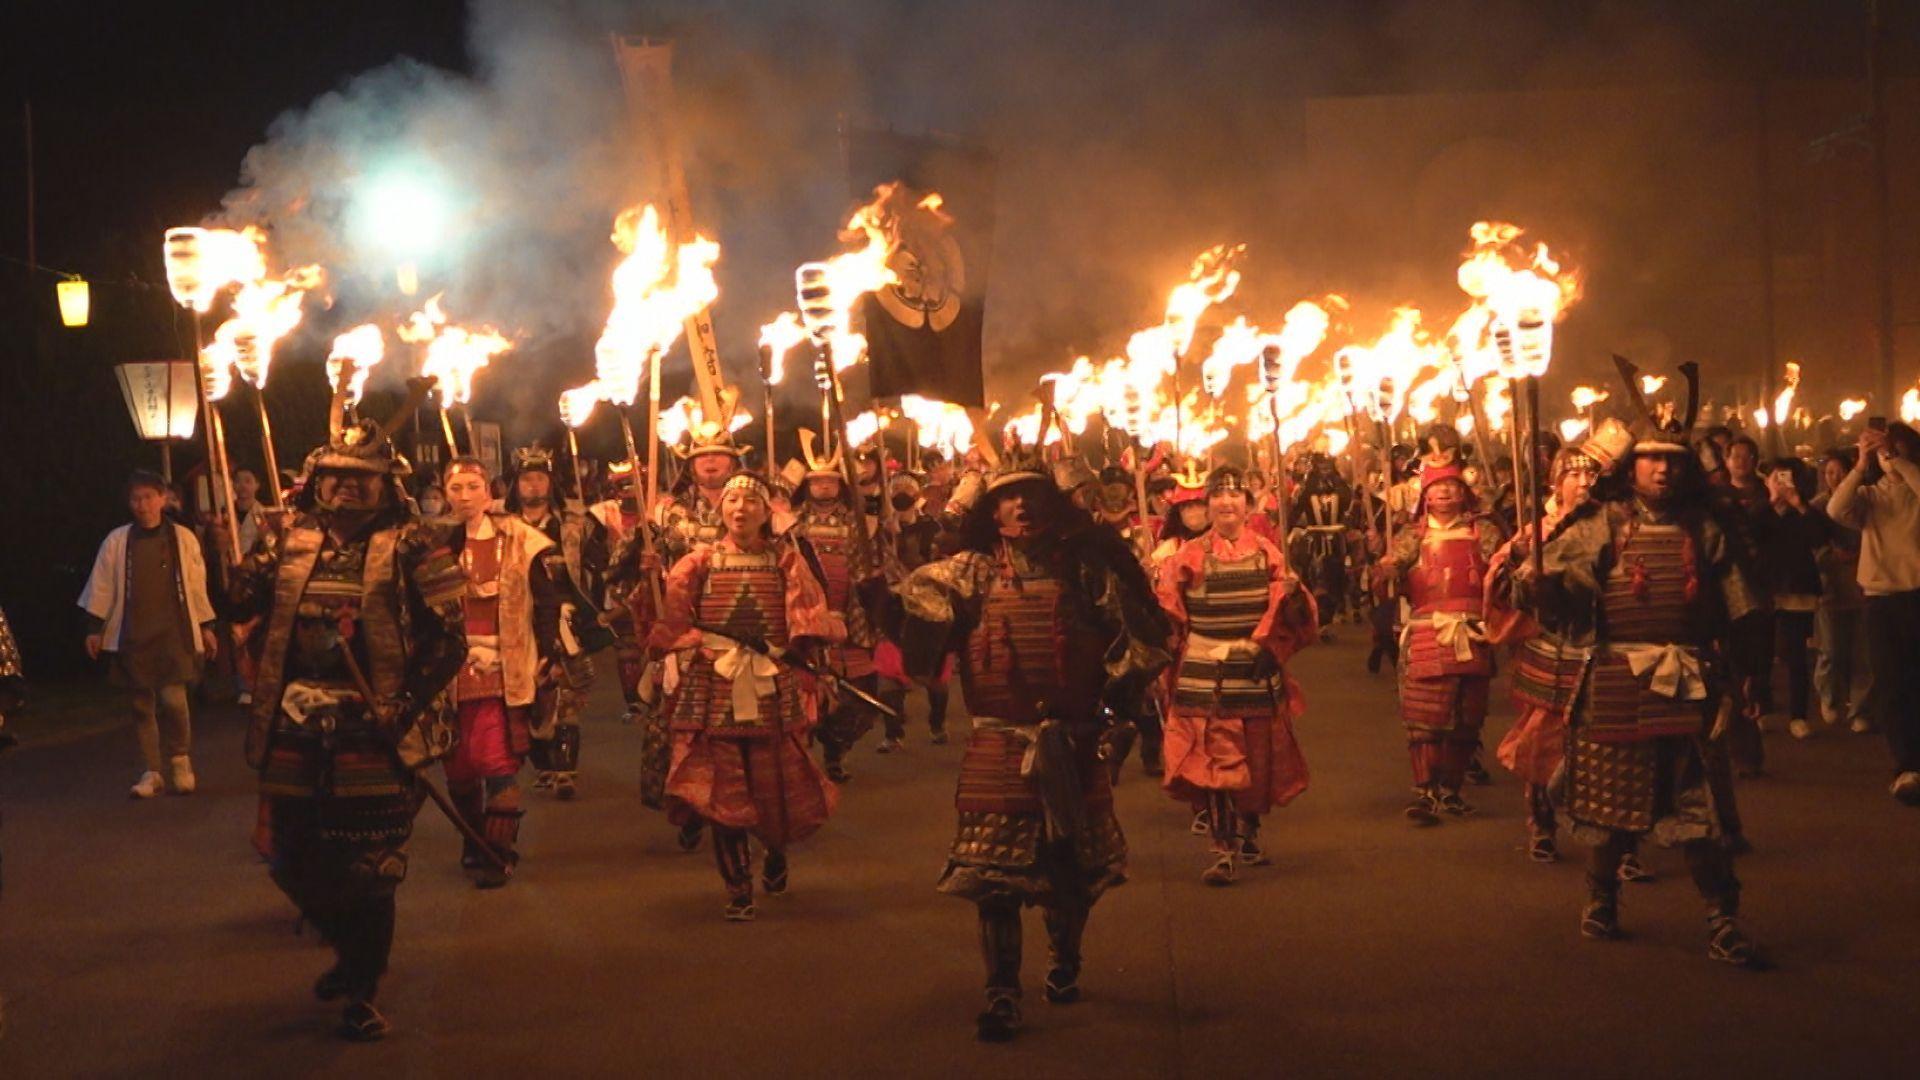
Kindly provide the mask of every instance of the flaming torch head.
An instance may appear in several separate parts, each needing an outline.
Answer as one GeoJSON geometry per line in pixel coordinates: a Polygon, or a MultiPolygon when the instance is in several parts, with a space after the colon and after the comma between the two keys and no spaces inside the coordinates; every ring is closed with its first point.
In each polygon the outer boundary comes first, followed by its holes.
{"type": "Polygon", "coordinates": [[[1260,356],[1260,367],[1263,384],[1270,395],[1277,394],[1282,378],[1281,358],[1282,352],[1280,345],[1271,343],[1263,347],[1260,356]]]}
{"type": "Polygon", "coordinates": [[[838,311],[835,307],[829,267],[822,262],[808,262],[798,267],[795,274],[796,292],[802,326],[817,344],[825,345],[839,328],[838,311]]]}

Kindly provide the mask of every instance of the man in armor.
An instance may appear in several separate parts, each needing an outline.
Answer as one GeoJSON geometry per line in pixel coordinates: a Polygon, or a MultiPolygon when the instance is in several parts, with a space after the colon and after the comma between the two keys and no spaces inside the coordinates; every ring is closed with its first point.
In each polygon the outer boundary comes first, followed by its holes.
{"type": "MultiPolygon", "coordinates": [[[[807,470],[801,484],[801,499],[791,531],[817,567],[830,610],[847,614],[854,599],[856,586],[871,574],[869,554],[861,539],[863,525],[854,518],[861,511],[845,486],[840,450],[818,458],[814,452],[814,432],[802,429],[799,434],[807,470]]],[[[835,703],[816,728],[827,776],[837,784],[848,782],[845,755],[873,726],[876,716],[874,709],[849,695],[835,703]]],[[[856,619],[847,640],[831,649],[827,662],[835,674],[873,695],[879,688],[874,656],[875,640],[864,619],[856,619]]],[[[878,748],[883,754],[901,748],[901,741],[890,729],[878,748]]]]}
{"type": "Polygon", "coordinates": [[[679,824],[699,819],[712,825],[716,862],[727,893],[726,919],[747,922],[755,917],[751,839],[759,839],[766,853],[760,884],[769,895],[784,894],[788,885],[788,847],[824,825],[837,801],[837,790],[807,753],[805,739],[815,709],[805,698],[813,691],[787,658],[793,654],[803,661],[844,637],[844,623],[829,607],[815,575],[792,540],[774,538],[768,525],[767,485],[758,475],[741,471],[726,482],[719,507],[727,532],[716,542],[698,546],[676,564],[668,575],[664,606],[648,640],[651,652],[663,660],[672,743],[665,790],[669,818],[679,824]]]}
{"type": "MultiPolygon", "coordinates": [[[[1568,719],[1589,651],[1541,628],[1527,612],[1511,611],[1506,587],[1514,560],[1528,556],[1527,532],[1521,532],[1495,559],[1488,576],[1489,622],[1499,627],[1488,635],[1495,644],[1517,642],[1511,692],[1517,711],[1516,720],[1496,750],[1500,762],[1523,779],[1529,838],[1528,857],[1537,863],[1558,861],[1556,814],[1550,786],[1564,759],[1568,719]]],[[[1545,502],[1545,532],[1550,533],[1588,499],[1593,483],[1632,447],[1633,434],[1616,420],[1607,419],[1584,445],[1558,450],[1549,471],[1551,490],[1545,502]]],[[[1640,862],[1636,850],[1623,852],[1618,877],[1627,882],[1651,882],[1655,875],[1640,862]]]]}
{"type": "Polygon", "coordinates": [[[1151,531],[1142,521],[1137,503],[1135,482],[1132,473],[1119,465],[1108,465],[1100,471],[1098,492],[1093,499],[1092,513],[1097,521],[1112,528],[1143,557],[1152,548],[1151,531]]]}
{"type": "MultiPolygon", "coordinates": [[[[1674,425],[1662,425],[1643,404],[1636,380],[1628,379],[1628,394],[1642,408],[1631,450],[1593,490],[1594,500],[1572,511],[1546,540],[1538,574],[1530,559],[1515,558],[1512,593],[1515,609],[1540,611],[1543,627],[1588,655],[1579,681],[1564,769],[1564,805],[1576,838],[1593,845],[1581,933],[1596,940],[1618,937],[1619,862],[1643,836],[1682,847],[1691,876],[1707,904],[1710,959],[1743,967],[1761,966],[1760,954],[1736,922],[1740,886],[1721,840],[1726,824],[1708,764],[1738,702],[1753,697],[1743,682],[1754,674],[1740,624],[1764,614],[1732,535],[1717,519],[1685,437],[1695,417],[1692,404],[1674,425]]],[[[1688,364],[1683,369],[1697,401],[1697,374],[1688,364]]]]}
{"type": "Polygon", "coordinates": [[[268,533],[230,579],[235,618],[265,618],[246,745],[246,759],[260,774],[272,878],[332,948],[338,961],[313,987],[321,1001],[345,1000],[340,1035],[360,1042],[384,1037],[390,1027],[374,1000],[393,942],[396,890],[407,869],[406,845],[418,805],[422,770],[451,751],[455,734],[439,698],[468,656],[462,602],[467,580],[456,558],[457,536],[417,520],[400,484],[410,470],[388,441],[395,424],[417,406],[427,384],[417,384],[407,404],[386,423],[340,427],[344,396],[334,399],[332,437],[308,457],[293,514],[282,530],[268,533]]]}
{"type": "MultiPolygon", "coordinates": [[[[725,532],[720,513],[720,499],[725,483],[739,468],[740,451],[723,427],[703,422],[690,429],[686,447],[674,446],[671,451],[687,463],[677,492],[662,495],[648,511],[656,550],[647,558],[647,540],[636,531],[625,538],[615,560],[615,576],[624,587],[620,599],[637,629],[636,641],[646,641],[656,615],[655,602],[663,593],[663,573],[700,545],[716,542],[725,532]]],[[[635,718],[644,720],[641,777],[641,801],[651,807],[664,808],[666,775],[671,758],[672,741],[665,713],[644,703],[636,709],[635,718]]],[[[635,690],[642,702],[656,703],[661,699],[660,669],[647,667],[636,657],[633,665],[635,690]]],[[[705,819],[688,815],[682,822],[676,841],[683,850],[692,851],[699,845],[705,819]]]]}
{"type": "Polygon", "coordinates": [[[644,666],[644,641],[648,629],[641,615],[648,605],[648,590],[639,566],[637,535],[647,525],[639,494],[643,481],[632,461],[613,461],[608,468],[608,486],[611,497],[589,507],[587,517],[608,554],[603,573],[592,596],[602,610],[602,621],[612,635],[620,686],[630,724],[639,723],[646,710],[640,692],[644,666]]]}
{"type": "Polygon", "coordinates": [[[1300,567],[1313,595],[1322,627],[1328,624],[1344,610],[1348,597],[1348,535],[1358,523],[1353,490],[1340,475],[1330,454],[1312,452],[1305,482],[1292,501],[1289,522],[1294,535],[1286,540],[1293,565],[1300,567]]]}
{"type": "MultiPolygon", "coordinates": [[[[894,563],[904,575],[942,555],[947,535],[938,520],[928,513],[920,482],[908,473],[893,477],[892,491],[894,563]]],[[[899,715],[884,718],[890,740],[904,737],[907,694],[912,682],[902,668],[900,652],[897,643],[882,638],[876,644],[874,658],[880,677],[881,697],[899,715]]],[[[950,698],[951,659],[941,673],[925,682],[928,704],[929,741],[935,745],[946,745],[949,741],[945,727],[950,698]]]]}
{"type": "Polygon", "coordinates": [[[1423,466],[1415,520],[1394,534],[1393,546],[1378,569],[1389,596],[1403,592],[1412,608],[1411,616],[1401,635],[1399,705],[1408,739],[1415,793],[1404,814],[1413,825],[1438,825],[1442,814],[1461,817],[1473,811],[1459,794],[1477,748],[1487,712],[1494,660],[1484,627],[1484,585],[1489,562],[1504,540],[1495,522],[1474,512],[1475,499],[1456,456],[1430,458],[1423,466]]]}
{"type": "Polygon", "coordinates": [[[518,857],[516,844],[523,808],[517,776],[531,747],[531,728],[538,687],[567,656],[559,630],[562,584],[569,581],[560,552],[547,535],[511,513],[491,513],[491,473],[477,457],[457,457],[447,466],[442,482],[454,519],[462,531],[459,560],[468,582],[463,606],[469,655],[453,687],[460,738],[445,766],[450,797],[470,826],[487,841],[497,859],[487,859],[470,841],[461,865],[482,872],[476,884],[491,889],[507,884],[518,857]]]}
{"type": "Polygon", "coordinates": [[[581,746],[580,718],[595,676],[591,654],[611,643],[611,635],[601,624],[593,597],[602,595],[609,553],[605,527],[589,515],[556,507],[554,456],[543,447],[533,446],[516,452],[516,474],[506,508],[550,540],[565,571],[564,579],[554,581],[560,595],[559,628],[561,651],[558,663],[550,664],[537,685],[529,755],[536,771],[533,789],[551,792],[564,801],[575,796],[581,746]]]}
{"type": "Polygon", "coordinates": [[[1133,551],[1065,499],[1037,461],[1011,461],[989,481],[962,526],[959,554],[923,566],[910,575],[882,621],[901,646],[907,673],[924,678],[939,672],[947,654],[957,654],[965,698],[974,714],[958,785],[959,828],[939,890],[977,904],[987,975],[987,1008],[976,1021],[982,1041],[1007,1041],[1020,1026],[1021,907],[1041,906],[1053,955],[1045,995],[1056,1004],[1078,1000],[1082,937],[1091,907],[1105,889],[1124,880],[1125,845],[1097,748],[1108,702],[1136,698],[1166,665],[1169,627],[1133,551]]]}
{"type": "Polygon", "coordinates": [[[1202,874],[1208,885],[1230,885],[1240,864],[1259,865],[1267,861],[1256,839],[1262,815],[1295,799],[1308,785],[1307,765],[1293,733],[1293,720],[1304,712],[1300,690],[1281,668],[1284,660],[1318,638],[1314,600],[1289,573],[1280,549],[1248,528],[1251,498],[1238,469],[1224,466],[1210,473],[1206,488],[1212,528],[1160,565],[1156,593],[1181,639],[1166,726],[1166,792],[1207,815],[1214,863],[1202,874]]]}

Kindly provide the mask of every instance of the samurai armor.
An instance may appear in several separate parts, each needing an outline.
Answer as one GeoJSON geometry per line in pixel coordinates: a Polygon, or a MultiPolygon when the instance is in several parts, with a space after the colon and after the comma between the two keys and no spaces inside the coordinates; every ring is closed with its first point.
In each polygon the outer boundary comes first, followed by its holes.
{"type": "Polygon", "coordinates": [[[1560,713],[1568,712],[1580,687],[1588,653],[1587,648],[1567,644],[1557,637],[1543,633],[1528,639],[1516,650],[1510,693],[1519,708],[1535,708],[1560,713]]]}
{"type": "Polygon", "coordinates": [[[1272,717],[1276,707],[1276,691],[1269,681],[1255,675],[1259,647],[1250,641],[1269,604],[1269,572],[1263,552],[1257,551],[1250,556],[1230,562],[1207,556],[1201,577],[1184,597],[1192,637],[1180,661],[1173,689],[1173,711],[1219,717],[1272,717]],[[1238,645],[1229,656],[1203,646],[1210,643],[1238,645]]]}
{"type": "Polygon", "coordinates": [[[1590,844],[1605,839],[1609,832],[1649,834],[1659,843],[1671,845],[1692,840],[1716,838],[1724,831],[1722,819],[1710,787],[1700,740],[1691,738],[1667,737],[1629,742],[1598,742],[1577,731],[1567,757],[1562,799],[1578,840],[1590,844]]]}
{"type": "MultiPolygon", "coordinates": [[[[762,640],[777,651],[788,643],[785,581],[776,550],[756,554],[714,550],[696,610],[696,619],[729,635],[762,640]]],[[[738,716],[732,702],[732,682],[716,670],[717,659],[700,650],[682,668],[672,708],[672,726],[677,730],[704,730],[735,737],[772,737],[783,720],[793,722],[802,715],[798,678],[785,668],[771,677],[768,692],[760,696],[757,717],[738,716]]]]}
{"type": "Polygon", "coordinates": [[[1663,736],[1690,736],[1704,733],[1711,700],[1676,700],[1652,690],[1653,670],[1637,676],[1625,658],[1603,647],[1592,666],[1582,727],[1583,738],[1604,742],[1643,740],[1663,736]]]}
{"type": "Polygon", "coordinates": [[[1683,526],[1630,520],[1615,530],[1615,565],[1607,577],[1600,600],[1605,639],[1614,643],[1635,642],[1659,643],[1695,641],[1693,628],[1688,611],[1699,589],[1695,544],[1683,526]]]}
{"type": "Polygon", "coordinates": [[[962,658],[961,671],[964,696],[975,715],[1004,719],[1013,724],[1032,724],[1040,721],[1047,698],[1063,685],[1062,644],[1066,631],[1057,613],[1062,594],[1061,583],[1049,577],[997,578],[986,595],[979,623],[969,638],[962,658]]]}
{"type": "MultiPolygon", "coordinates": [[[[849,612],[857,600],[853,593],[853,580],[858,557],[857,542],[851,520],[851,511],[837,505],[825,511],[809,507],[804,511],[794,529],[806,539],[815,554],[829,608],[834,611],[849,612]]],[[[875,672],[872,642],[850,642],[830,649],[830,665],[837,674],[850,679],[863,678],[875,672]]]]}

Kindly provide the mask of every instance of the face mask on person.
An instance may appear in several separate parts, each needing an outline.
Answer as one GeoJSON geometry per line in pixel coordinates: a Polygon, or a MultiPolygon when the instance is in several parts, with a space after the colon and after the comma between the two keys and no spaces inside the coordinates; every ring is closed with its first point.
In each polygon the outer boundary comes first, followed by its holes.
{"type": "Polygon", "coordinates": [[[906,511],[912,509],[916,501],[914,496],[902,493],[893,495],[890,501],[894,509],[898,511],[906,511]]]}

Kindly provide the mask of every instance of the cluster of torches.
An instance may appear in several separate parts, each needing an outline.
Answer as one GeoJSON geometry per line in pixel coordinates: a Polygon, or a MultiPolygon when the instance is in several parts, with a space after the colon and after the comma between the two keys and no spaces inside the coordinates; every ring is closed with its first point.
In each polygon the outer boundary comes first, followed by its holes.
{"type": "MultiPolygon", "coordinates": [[[[794,350],[810,352],[822,402],[821,423],[843,450],[865,446],[899,424],[908,446],[956,457],[1001,446],[1059,447],[1083,435],[1098,416],[1102,441],[1119,437],[1144,488],[1143,459],[1155,447],[1207,459],[1238,429],[1250,447],[1265,444],[1275,464],[1293,447],[1310,444],[1336,455],[1367,441],[1388,445],[1399,431],[1438,422],[1449,403],[1454,426],[1490,461],[1489,441],[1505,435],[1520,463],[1523,432],[1540,430],[1539,382],[1552,364],[1555,326],[1580,296],[1579,278],[1514,225],[1477,223],[1455,277],[1466,305],[1439,334],[1415,307],[1397,307],[1372,339],[1353,332],[1347,300],[1336,295],[1299,300],[1275,324],[1259,325],[1242,316],[1213,328],[1205,348],[1195,345],[1206,313],[1235,296],[1245,245],[1218,245],[1201,253],[1169,295],[1159,321],[1131,334],[1121,354],[1098,361],[1085,354],[1039,380],[1031,407],[980,410],[909,393],[891,405],[847,416],[840,376],[867,356],[852,313],[863,295],[898,282],[889,264],[895,242],[884,213],[890,186],[850,216],[841,236],[847,250],[796,270],[796,307],[762,326],[758,343],[768,469],[775,468],[773,393],[794,350]]],[[[560,395],[557,407],[579,468],[577,434],[604,402],[617,415],[632,464],[642,456],[629,412],[646,393],[648,497],[657,483],[660,445],[716,435],[722,425],[688,397],[661,407],[661,365],[691,318],[717,301],[719,245],[703,235],[675,243],[656,207],[643,204],[618,215],[611,239],[621,258],[611,276],[611,310],[595,348],[595,378],[560,395]]],[[[209,456],[230,506],[231,481],[219,411],[210,407],[245,382],[259,412],[272,504],[282,501],[264,395],[276,349],[299,327],[308,297],[325,301],[326,273],[318,266],[271,269],[260,229],[172,228],[165,237],[166,272],[173,297],[194,316],[209,456]],[[206,339],[202,322],[224,298],[226,317],[206,339]]],[[[451,411],[464,415],[469,452],[476,445],[470,407],[477,375],[515,346],[511,335],[491,326],[458,324],[436,295],[390,330],[412,352],[417,375],[434,379],[445,444],[456,446],[451,411]]],[[[328,380],[355,408],[389,351],[386,327],[368,321],[335,337],[327,358],[328,380]]],[[[1796,403],[1800,367],[1788,364],[1776,398],[1744,415],[1759,429],[1807,431],[1817,422],[1796,403]]],[[[1580,385],[1570,395],[1574,414],[1556,425],[1567,442],[1590,430],[1607,391],[1580,385]]],[[[1920,422],[1920,385],[1906,391],[1899,414],[1920,422]]],[[[1846,399],[1836,409],[1843,424],[1866,410],[1864,399],[1846,399]]],[[[737,407],[723,426],[737,432],[754,418],[737,407]]],[[[1651,400],[1666,379],[1643,375],[1643,391],[1651,400]]],[[[940,196],[930,194],[918,205],[937,210],[940,196]]]]}

